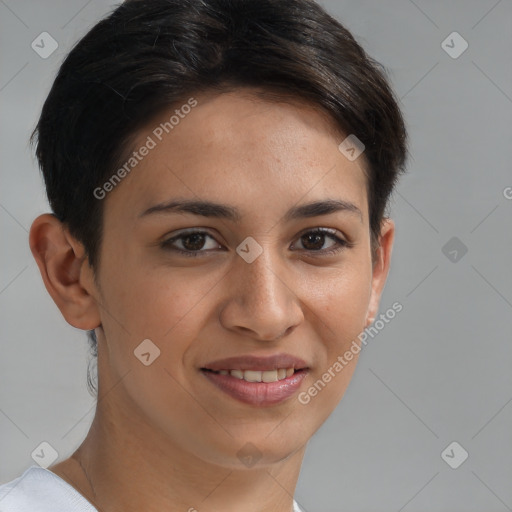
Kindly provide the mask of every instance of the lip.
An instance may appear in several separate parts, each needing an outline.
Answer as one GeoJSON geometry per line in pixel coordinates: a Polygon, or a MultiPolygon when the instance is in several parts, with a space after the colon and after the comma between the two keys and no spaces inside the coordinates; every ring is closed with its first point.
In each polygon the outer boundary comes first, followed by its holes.
{"type": "Polygon", "coordinates": [[[262,371],[283,368],[305,369],[309,367],[305,361],[289,354],[282,353],[267,357],[247,355],[222,359],[206,364],[200,368],[203,368],[216,371],[223,370],[235,370],[233,369],[262,371]]]}
{"type": "Polygon", "coordinates": [[[309,370],[307,363],[302,359],[288,354],[283,353],[265,357],[249,355],[220,359],[206,364],[200,368],[201,373],[213,384],[219,389],[238,401],[260,407],[275,405],[284,401],[294,395],[299,389],[309,370]],[[280,369],[286,369],[291,368],[295,369],[295,373],[289,377],[275,382],[250,382],[232,376],[213,373],[222,370],[251,370],[260,371],[280,369]]]}
{"type": "Polygon", "coordinates": [[[302,369],[295,372],[294,374],[279,381],[267,383],[263,382],[249,382],[229,375],[224,375],[212,372],[205,369],[201,369],[201,373],[218,388],[235,399],[244,403],[259,406],[270,406],[275,405],[291,397],[297,392],[308,372],[308,369],[302,369]]]}

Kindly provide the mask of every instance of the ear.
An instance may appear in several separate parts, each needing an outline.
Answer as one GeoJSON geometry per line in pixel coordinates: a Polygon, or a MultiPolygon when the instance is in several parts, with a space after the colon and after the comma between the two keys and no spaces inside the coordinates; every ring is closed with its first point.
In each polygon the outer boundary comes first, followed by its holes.
{"type": "Polygon", "coordinates": [[[376,256],[373,265],[373,269],[371,293],[367,317],[366,328],[374,321],[378,311],[380,300],[389,271],[395,232],[395,226],[393,221],[388,218],[384,218],[381,225],[381,231],[379,237],[379,245],[376,252],[376,256]]]}
{"type": "Polygon", "coordinates": [[[101,325],[98,302],[99,294],[94,279],[93,271],[88,262],[83,245],[71,236],[67,228],[52,214],[43,214],[36,218],[32,224],[29,236],[30,248],[38,266],[46,288],[67,322],[74,327],[85,330],[93,329],[101,325]]]}

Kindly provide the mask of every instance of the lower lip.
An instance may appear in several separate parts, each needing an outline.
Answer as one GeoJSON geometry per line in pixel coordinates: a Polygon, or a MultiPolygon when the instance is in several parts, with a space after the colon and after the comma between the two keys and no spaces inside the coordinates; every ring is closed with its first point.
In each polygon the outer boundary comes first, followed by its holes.
{"type": "Polygon", "coordinates": [[[218,374],[211,371],[200,370],[213,384],[232,397],[242,402],[253,405],[262,406],[269,406],[277,404],[289,398],[296,393],[307,373],[307,369],[302,369],[297,371],[291,376],[281,380],[269,383],[261,382],[250,382],[227,375],[218,374]]]}

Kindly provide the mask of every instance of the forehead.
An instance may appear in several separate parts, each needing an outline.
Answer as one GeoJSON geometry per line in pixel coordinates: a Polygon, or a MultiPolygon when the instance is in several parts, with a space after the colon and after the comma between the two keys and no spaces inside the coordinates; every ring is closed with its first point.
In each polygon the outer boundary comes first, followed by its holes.
{"type": "Polygon", "coordinates": [[[256,204],[265,207],[296,202],[307,194],[314,200],[338,192],[364,210],[366,185],[364,155],[354,161],[348,161],[337,148],[345,137],[326,113],[303,101],[295,99],[278,102],[263,99],[246,90],[227,93],[197,95],[160,113],[139,132],[131,149],[139,154],[136,164],[108,198],[109,208],[121,209],[128,206],[134,216],[154,204],[168,200],[175,196],[226,202],[239,205],[241,210],[256,204]]]}

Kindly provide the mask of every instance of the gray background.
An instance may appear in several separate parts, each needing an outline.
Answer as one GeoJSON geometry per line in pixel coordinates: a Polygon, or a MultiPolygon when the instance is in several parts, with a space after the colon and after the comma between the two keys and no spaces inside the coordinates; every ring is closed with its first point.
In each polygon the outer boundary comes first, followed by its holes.
{"type": "MultiPolygon", "coordinates": [[[[322,1],[323,5],[344,23],[368,52],[385,66],[401,102],[411,136],[409,169],[393,198],[391,213],[398,227],[390,276],[381,303],[381,313],[398,300],[404,309],[363,349],[355,375],[340,406],[311,440],[295,496],[306,512],[353,511],[400,511],[500,512],[512,509],[512,340],[511,201],[504,192],[512,185],[512,59],[512,0],[414,1],[410,0],[322,1]],[[458,469],[450,468],[440,454],[452,441],[457,441],[470,455],[458,469]],[[440,43],[456,30],[470,45],[457,59],[448,55],[440,43]],[[469,251],[455,263],[441,250],[454,235],[469,251]]],[[[1,164],[0,217],[2,240],[0,271],[0,307],[2,335],[0,406],[0,482],[9,481],[35,462],[30,454],[44,440],[59,452],[59,461],[70,455],[86,435],[96,403],[86,389],[87,347],[84,333],[67,325],[46,291],[28,246],[28,230],[33,219],[48,209],[39,172],[27,142],[58,67],[67,51],[87,30],[117,4],[107,1],[26,1],[0,0],[0,42],[1,164]],[[60,46],[50,57],[43,59],[31,49],[31,42],[43,31],[48,31],[60,46]]]]}

